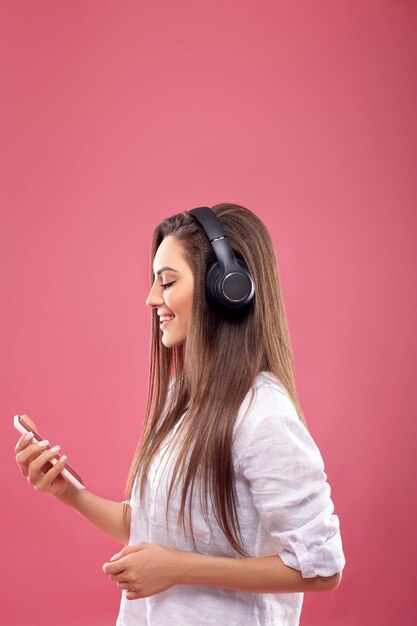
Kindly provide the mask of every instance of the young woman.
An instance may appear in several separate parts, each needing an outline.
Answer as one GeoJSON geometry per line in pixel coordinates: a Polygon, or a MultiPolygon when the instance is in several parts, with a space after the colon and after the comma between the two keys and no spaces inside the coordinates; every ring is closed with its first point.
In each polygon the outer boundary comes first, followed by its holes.
{"type": "Polygon", "coordinates": [[[21,438],[16,447],[16,459],[23,473],[38,491],[47,491],[79,512],[103,531],[127,545],[102,568],[123,591],[116,626],[256,625],[298,626],[305,591],[332,591],[339,585],[345,562],[338,518],[334,508],[321,454],[310,433],[296,394],[292,353],[274,248],[270,236],[260,219],[248,209],[234,204],[220,204],[211,208],[224,232],[236,260],[248,269],[254,290],[243,308],[224,308],[212,300],[207,285],[207,270],[217,261],[216,244],[192,212],[185,211],[165,219],[153,232],[151,287],[146,303],[152,310],[152,329],[149,394],[141,437],[129,473],[123,503],[107,501],[85,490],[75,490],[62,478],[56,465],[44,473],[42,468],[50,454],[21,438]]]}

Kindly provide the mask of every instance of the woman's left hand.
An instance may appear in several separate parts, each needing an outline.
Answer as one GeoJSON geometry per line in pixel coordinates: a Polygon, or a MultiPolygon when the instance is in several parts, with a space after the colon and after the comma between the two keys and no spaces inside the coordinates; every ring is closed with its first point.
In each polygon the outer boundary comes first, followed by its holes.
{"type": "Polygon", "coordinates": [[[131,600],[155,595],[178,584],[178,578],[179,564],[181,552],[143,541],[138,544],[125,546],[120,552],[114,555],[110,561],[105,563],[102,568],[104,572],[117,582],[120,588],[126,590],[126,598],[131,600]]]}

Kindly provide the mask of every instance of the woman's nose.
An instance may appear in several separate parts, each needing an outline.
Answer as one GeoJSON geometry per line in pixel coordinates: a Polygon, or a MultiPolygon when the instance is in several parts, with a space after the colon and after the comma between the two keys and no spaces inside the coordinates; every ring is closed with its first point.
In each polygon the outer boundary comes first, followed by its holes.
{"type": "Polygon", "coordinates": [[[150,293],[148,296],[145,301],[146,305],[152,308],[159,305],[163,304],[163,301],[162,297],[158,296],[159,295],[153,293],[152,289],[150,293]]]}

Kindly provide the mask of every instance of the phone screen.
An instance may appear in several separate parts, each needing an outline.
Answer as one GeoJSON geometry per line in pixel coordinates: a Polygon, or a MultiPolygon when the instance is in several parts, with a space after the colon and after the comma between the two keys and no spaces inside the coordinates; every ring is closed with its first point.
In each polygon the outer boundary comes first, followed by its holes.
{"type": "MultiPolygon", "coordinates": [[[[45,438],[43,437],[36,431],[26,422],[22,416],[18,417],[20,423],[25,429],[34,433],[33,439],[39,442],[44,440],[45,438]]],[[[67,461],[63,467],[68,471],[84,486],[84,483],[81,477],[67,461]]],[[[44,449],[51,449],[51,446],[48,444],[44,449]]],[[[59,454],[57,454],[53,457],[58,460],[59,458],[59,454]]]]}

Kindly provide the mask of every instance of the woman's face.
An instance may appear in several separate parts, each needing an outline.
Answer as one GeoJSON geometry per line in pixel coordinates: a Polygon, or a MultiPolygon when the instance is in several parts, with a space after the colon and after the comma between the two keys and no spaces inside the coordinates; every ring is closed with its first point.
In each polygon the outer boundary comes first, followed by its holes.
{"type": "Polygon", "coordinates": [[[153,272],[155,279],[145,303],[151,308],[156,308],[158,315],[175,315],[173,319],[163,326],[161,339],[166,347],[182,344],[186,340],[188,326],[192,311],[194,284],[194,278],[190,267],[182,255],[182,247],[173,236],[167,235],[160,244],[156,252],[153,263],[153,272]]]}

